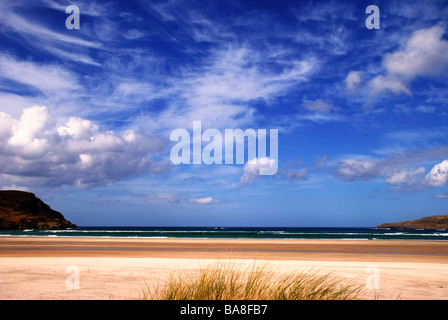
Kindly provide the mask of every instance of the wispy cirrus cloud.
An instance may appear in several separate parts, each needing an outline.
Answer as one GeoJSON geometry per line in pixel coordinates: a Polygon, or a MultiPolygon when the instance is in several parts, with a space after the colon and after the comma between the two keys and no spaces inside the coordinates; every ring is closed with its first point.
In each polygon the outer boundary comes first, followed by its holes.
{"type": "Polygon", "coordinates": [[[278,166],[277,160],[266,157],[260,157],[258,158],[251,159],[246,162],[243,168],[243,174],[240,178],[239,182],[238,187],[241,188],[248,185],[253,183],[262,177],[261,173],[260,173],[262,169],[267,170],[265,169],[270,168],[278,166]]]}
{"type": "MultiPolygon", "coordinates": [[[[3,6],[1,24],[3,27],[4,35],[8,37],[16,37],[20,39],[28,45],[32,47],[38,52],[44,52],[65,61],[74,61],[96,66],[100,66],[100,63],[93,58],[89,53],[91,49],[96,50],[104,47],[102,41],[94,40],[83,32],[68,34],[65,31],[65,25],[61,23],[58,29],[47,26],[37,19],[33,19],[29,16],[24,16],[17,14],[14,10],[17,4],[10,4],[10,6],[3,6]],[[75,55],[72,51],[75,46],[77,49],[75,55]]],[[[64,17],[65,12],[65,8],[58,8],[61,12],[61,17],[64,17]]],[[[46,2],[41,5],[46,6],[46,2]]]]}
{"type": "Polygon", "coordinates": [[[15,56],[4,53],[0,53],[0,78],[3,83],[3,90],[0,90],[0,98],[2,101],[2,110],[14,116],[19,116],[23,108],[30,107],[36,104],[44,104],[51,108],[54,114],[63,114],[67,111],[76,112],[80,110],[82,105],[79,101],[86,96],[82,80],[78,74],[67,68],[63,64],[55,63],[50,64],[29,60],[22,60],[15,56]]]}
{"type": "Polygon", "coordinates": [[[37,89],[42,93],[50,97],[59,91],[70,92],[81,88],[77,79],[77,75],[56,64],[51,65],[35,63],[30,61],[21,61],[10,56],[6,55],[0,55],[0,70],[3,77],[31,86],[37,89]]]}
{"type": "Polygon", "coordinates": [[[169,82],[173,84],[170,93],[172,98],[169,107],[156,115],[160,121],[154,122],[150,119],[146,119],[153,127],[158,128],[169,123],[171,129],[178,127],[190,127],[193,120],[201,120],[204,126],[218,128],[245,126],[253,124],[258,111],[250,103],[261,100],[268,101],[275,99],[291,90],[294,86],[307,81],[314,70],[314,60],[294,60],[287,63],[281,60],[276,64],[276,68],[269,70],[265,68],[265,53],[261,53],[252,48],[244,46],[225,46],[214,51],[206,64],[199,68],[184,68],[180,74],[170,77],[169,82]]]}

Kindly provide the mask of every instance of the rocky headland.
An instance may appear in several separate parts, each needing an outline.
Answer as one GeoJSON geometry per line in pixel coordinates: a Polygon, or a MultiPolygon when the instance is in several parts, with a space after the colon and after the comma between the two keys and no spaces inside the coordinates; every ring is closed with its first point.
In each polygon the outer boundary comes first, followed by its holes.
{"type": "Polygon", "coordinates": [[[436,215],[432,216],[425,217],[418,219],[392,223],[384,223],[377,226],[377,228],[403,229],[448,229],[448,215],[436,215]]]}
{"type": "Polygon", "coordinates": [[[77,226],[64,218],[64,216],[59,212],[52,209],[48,205],[38,198],[32,193],[14,190],[7,190],[3,191],[0,191],[0,229],[59,229],[76,228],[77,226]]]}

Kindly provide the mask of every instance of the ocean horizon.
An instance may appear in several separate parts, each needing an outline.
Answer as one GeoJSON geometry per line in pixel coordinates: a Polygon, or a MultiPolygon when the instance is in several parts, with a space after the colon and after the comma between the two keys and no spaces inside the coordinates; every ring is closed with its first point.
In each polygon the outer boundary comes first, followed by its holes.
{"type": "Polygon", "coordinates": [[[0,236],[47,237],[74,237],[129,238],[191,238],[214,239],[307,239],[349,240],[435,240],[448,241],[448,230],[444,229],[427,230],[419,229],[396,229],[368,227],[149,227],[137,226],[133,227],[127,226],[82,226],[77,228],[64,230],[37,230],[33,229],[15,230],[0,230],[0,236]]]}

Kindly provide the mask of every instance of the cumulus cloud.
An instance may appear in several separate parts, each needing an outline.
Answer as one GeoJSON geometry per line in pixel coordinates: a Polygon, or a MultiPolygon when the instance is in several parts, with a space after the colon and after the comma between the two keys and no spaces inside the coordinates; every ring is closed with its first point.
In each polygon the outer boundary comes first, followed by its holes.
{"type": "Polygon", "coordinates": [[[260,169],[265,168],[274,167],[275,160],[265,157],[260,158],[255,158],[247,161],[243,168],[243,174],[239,182],[239,187],[243,187],[243,186],[251,184],[258,180],[260,176],[260,169]]]}
{"type": "MultiPolygon", "coordinates": [[[[47,128],[54,126],[55,122],[50,116],[46,107],[35,106],[32,108],[24,109],[21,117],[19,121],[15,121],[8,117],[12,121],[12,125],[10,128],[10,137],[8,142],[12,150],[14,150],[17,155],[28,158],[36,158],[47,152],[53,139],[48,133],[47,128]]],[[[7,114],[2,118],[8,118],[7,114]]]]}
{"type": "Polygon", "coordinates": [[[389,184],[395,185],[406,184],[414,184],[418,182],[418,181],[415,177],[425,172],[425,168],[423,167],[419,167],[418,169],[412,170],[401,170],[389,172],[388,171],[385,175],[385,182],[389,184]]]}
{"type": "Polygon", "coordinates": [[[391,75],[385,76],[379,75],[372,79],[369,83],[372,95],[376,95],[385,90],[389,90],[396,94],[404,93],[411,96],[411,92],[407,86],[400,80],[391,75]]]}
{"type": "Polygon", "coordinates": [[[218,202],[218,201],[214,199],[211,197],[206,197],[204,198],[195,198],[189,199],[189,202],[195,204],[203,205],[207,205],[218,202]]]}
{"type": "Polygon", "coordinates": [[[335,171],[336,176],[346,181],[367,180],[379,176],[381,171],[380,162],[381,161],[369,159],[354,159],[350,158],[341,160],[338,164],[335,171]]]}
{"type": "Polygon", "coordinates": [[[431,170],[426,176],[425,178],[427,182],[430,186],[442,186],[446,184],[448,180],[448,160],[444,160],[444,161],[434,166],[431,170]]]}
{"type": "Polygon", "coordinates": [[[168,163],[158,161],[148,158],[151,154],[159,152],[164,148],[161,138],[140,131],[126,130],[122,132],[104,131],[100,130],[99,126],[86,119],[71,117],[63,126],[58,126],[57,121],[49,112],[45,106],[34,106],[29,108],[25,108],[20,118],[16,119],[5,113],[0,111],[0,154],[2,158],[0,165],[0,173],[5,183],[27,186],[58,186],[67,185],[82,188],[106,184],[130,177],[150,173],[160,173],[169,171],[170,167],[168,163]]]}
{"type": "Polygon", "coordinates": [[[445,30],[441,25],[437,25],[432,28],[417,30],[406,43],[404,47],[397,51],[388,55],[384,59],[383,64],[389,73],[403,76],[407,78],[411,78],[422,75],[429,76],[437,76],[444,72],[448,67],[448,41],[444,40],[443,37],[445,30]]]}
{"type": "Polygon", "coordinates": [[[345,80],[345,83],[347,87],[350,91],[354,91],[357,89],[361,82],[361,78],[362,72],[358,71],[350,71],[347,76],[345,80]]]}
{"type": "Polygon", "coordinates": [[[411,82],[415,78],[421,76],[433,77],[441,75],[448,70],[448,41],[442,38],[445,32],[445,27],[441,25],[437,25],[430,28],[422,29],[415,31],[399,50],[385,56],[383,60],[383,65],[388,75],[378,75],[370,81],[371,94],[375,95],[385,90],[389,90],[396,94],[412,94],[406,84],[411,82]]]}
{"type": "MultiPolygon", "coordinates": [[[[339,178],[346,181],[351,181],[368,180],[376,178],[383,178],[386,183],[392,186],[391,189],[395,191],[401,191],[422,190],[431,187],[440,187],[445,185],[448,181],[448,160],[444,160],[439,163],[434,165],[430,171],[425,175],[425,168],[421,166],[417,168],[409,168],[412,162],[417,162],[426,156],[414,159],[408,158],[409,153],[403,155],[380,159],[358,159],[354,158],[344,159],[340,161],[335,168],[334,174],[339,178]]],[[[429,157],[435,151],[430,151],[425,154],[429,157]]]]}

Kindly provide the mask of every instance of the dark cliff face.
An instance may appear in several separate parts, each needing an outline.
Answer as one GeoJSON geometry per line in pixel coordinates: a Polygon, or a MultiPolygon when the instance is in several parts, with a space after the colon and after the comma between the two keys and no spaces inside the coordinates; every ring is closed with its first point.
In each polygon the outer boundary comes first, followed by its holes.
{"type": "Polygon", "coordinates": [[[76,228],[77,226],[69,221],[67,221],[61,213],[52,209],[32,193],[22,191],[9,190],[5,191],[0,191],[0,229],[59,229],[76,228]]]}
{"type": "Polygon", "coordinates": [[[377,226],[377,228],[405,229],[448,229],[448,215],[438,215],[434,216],[424,217],[419,219],[393,223],[384,223],[377,226]]]}

